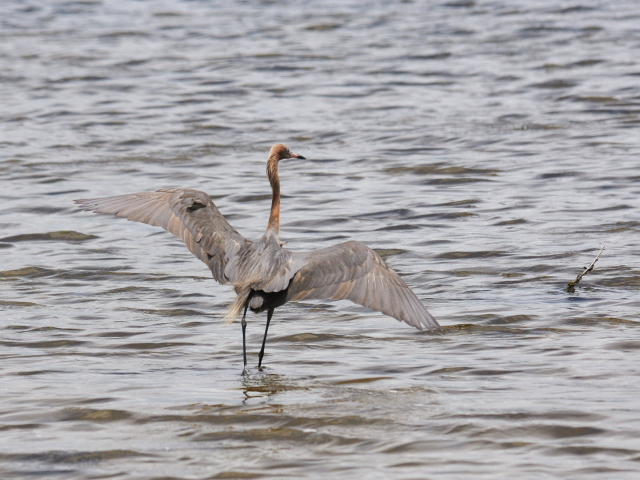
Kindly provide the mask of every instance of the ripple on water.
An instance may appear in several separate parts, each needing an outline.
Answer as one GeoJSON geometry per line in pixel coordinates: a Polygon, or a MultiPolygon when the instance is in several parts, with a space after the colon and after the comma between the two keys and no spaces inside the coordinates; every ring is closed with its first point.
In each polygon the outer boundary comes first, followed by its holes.
{"type": "Polygon", "coordinates": [[[0,337],[4,372],[0,401],[1,469],[7,478],[361,478],[596,478],[636,479],[639,471],[637,361],[638,291],[638,125],[637,2],[508,2],[355,2],[277,3],[43,2],[29,6],[18,0],[3,2],[2,95],[0,249],[0,337]],[[216,285],[206,267],[161,229],[76,211],[72,200],[176,187],[206,190],[235,228],[249,239],[260,238],[269,216],[270,192],[264,165],[270,144],[284,142],[309,160],[282,162],[282,238],[295,251],[307,251],[354,239],[370,245],[401,275],[444,327],[438,334],[422,333],[383,315],[343,302],[296,303],[279,308],[269,328],[264,369],[256,369],[266,315],[247,315],[248,374],[242,378],[241,325],[224,325],[223,315],[233,296],[232,287],[216,285]],[[608,246],[596,266],[570,294],[565,288],[604,245],[608,246]]]}
{"type": "Polygon", "coordinates": [[[98,238],[96,235],[89,235],[72,231],[58,231],[56,232],[25,234],[17,235],[0,238],[0,241],[13,243],[20,242],[47,241],[59,241],[80,242],[98,238]]]}

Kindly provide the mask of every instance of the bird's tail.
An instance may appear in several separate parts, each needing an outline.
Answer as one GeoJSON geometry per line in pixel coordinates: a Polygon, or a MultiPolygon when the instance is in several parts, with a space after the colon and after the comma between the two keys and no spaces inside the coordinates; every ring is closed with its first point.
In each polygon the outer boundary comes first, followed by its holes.
{"type": "Polygon", "coordinates": [[[235,289],[237,295],[235,300],[230,307],[225,316],[225,323],[228,324],[233,323],[242,312],[245,305],[248,300],[251,290],[249,284],[244,286],[236,286],[235,289]]]}

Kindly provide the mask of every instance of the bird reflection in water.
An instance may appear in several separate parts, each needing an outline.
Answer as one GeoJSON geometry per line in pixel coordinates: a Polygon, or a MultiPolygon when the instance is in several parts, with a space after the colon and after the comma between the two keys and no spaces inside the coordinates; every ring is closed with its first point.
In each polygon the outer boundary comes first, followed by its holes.
{"type": "Polygon", "coordinates": [[[279,393],[297,388],[289,385],[285,382],[285,377],[279,374],[267,373],[262,371],[255,375],[248,374],[243,375],[242,386],[241,388],[245,396],[244,403],[251,399],[260,398],[264,398],[271,399],[279,393]]]}

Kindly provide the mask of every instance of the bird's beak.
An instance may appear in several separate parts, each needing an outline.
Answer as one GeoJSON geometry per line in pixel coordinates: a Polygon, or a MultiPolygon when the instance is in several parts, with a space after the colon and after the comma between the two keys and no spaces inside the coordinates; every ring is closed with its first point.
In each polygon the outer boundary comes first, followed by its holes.
{"type": "Polygon", "coordinates": [[[303,156],[292,152],[290,154],[290,158],[305,159],[307,159],[303,156]]]}

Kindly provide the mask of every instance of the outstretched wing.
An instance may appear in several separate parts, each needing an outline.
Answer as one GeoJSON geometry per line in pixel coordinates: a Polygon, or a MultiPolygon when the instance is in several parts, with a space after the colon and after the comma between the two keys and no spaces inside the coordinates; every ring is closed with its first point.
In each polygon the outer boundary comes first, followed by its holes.
{"type": "Polygon", "coordinates": [[[403,280],[386,264],[382,258],[371,249],[363,244],[355,241],[351,241],[313,252],[293,254],[303,257],[307,263],[294,277],[288,289],[287,301],[309,299],[348,299],[356,303],[393,317],[419,329],[427,328],[432,331],[441,329],[439,324],[403,280]]]}
{"type": "Polygon", "coordinates": [[[135,221],[161,227],[183,240],[188,249],[211,269],[214,278],[222,284],[230,282],[225,273],[225,267],[231,257],[237,253],[241,246],[249,242],[232,227],[219,211],[209,196],[202,191],[183,189],[165,189],[152,192],[145,192],[94,199],[74,200],[82,209],[102,214],[112,214],[135,221]]]}

